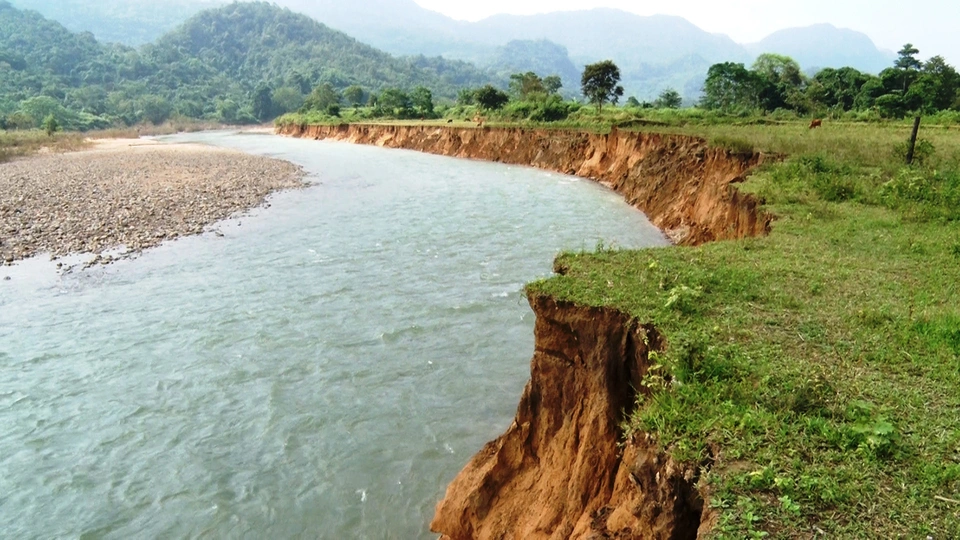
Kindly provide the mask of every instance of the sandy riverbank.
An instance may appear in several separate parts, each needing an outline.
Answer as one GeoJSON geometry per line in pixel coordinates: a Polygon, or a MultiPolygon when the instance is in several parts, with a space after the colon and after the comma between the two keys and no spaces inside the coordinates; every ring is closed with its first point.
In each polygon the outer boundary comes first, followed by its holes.
{"type": "Polygon", "coordinates": [[[0,165],[0,265],[47,252],[55,256],[71,253],[99,253],[123,246],[129,251],[139,251],[181,236],[201,233],[210,224],[259,205],[272,191],[302,187],[301,168],[287,162],[196,144],[162,144],[152,140],[132,139],[97,140],[88,150],[73,153],[40,155],[0,165]]]}

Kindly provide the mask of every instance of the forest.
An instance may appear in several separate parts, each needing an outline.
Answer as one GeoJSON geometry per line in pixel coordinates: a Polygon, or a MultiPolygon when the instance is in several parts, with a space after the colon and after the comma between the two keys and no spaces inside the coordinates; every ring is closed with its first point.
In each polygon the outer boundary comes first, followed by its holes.
{"type": "Polygon", "coordinates": [[[322,84],[342,89],[359,85],[371,92],[390,87],[412,89],[418,86],[429,87],[436,96],[454,98],[461,87],[495,82],[495,77],[464,62],[419,56],[397,58],[358,42],[307,17],[264,2],[238,3],[200,13],[154,43],[137,48],[99,43],[90,33],[73,33],[31,11],[21,11],[0,0],[0,127],[16,129],[38,127],[44,119],[52,115],[64,129],[83,130],[146,122],[157,124],[175,116],[216,121],[230,124],[266,121],[281,113],[299,109],[313,90],[322,84]],[[254,96],[265,87],[271,90],[271,108],[254,111],[254,96]]]}

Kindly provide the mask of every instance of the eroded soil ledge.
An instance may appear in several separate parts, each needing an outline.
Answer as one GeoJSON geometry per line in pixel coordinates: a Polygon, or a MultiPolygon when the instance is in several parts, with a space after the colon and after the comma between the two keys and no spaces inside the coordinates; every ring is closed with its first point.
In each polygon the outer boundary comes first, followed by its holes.
{"type": "Polygon", "coordinates": [[[302,138],[328,139],[393,148],[402,148],[455,157],[478,159],[535,167],[596,180],[623,195],[627,202],[641,210],[677,244],[696,245],[715,240],[733,239],[767,234],[772,217],[758,209],[758,202],[753,196],[738,192],[733,185],[744,180],[746,174],[764,159],[761,154],[738,154],[725,149],[709,147],[704,139],[689,136],[613,131],[608,135],[577,131],[510,128],[488,128],[480,129],[421,126],[345,124],[341,125],[286,125],[278,128],[279,133],[302,138]]]}
{"type": "MultiPolygon", "coordinates": [[[[644,435],[625,442],[621,424],[637,405],[637,389],[650,366],[649,352],[665,347],[665,338],[654,329],[615,309],[586,307],[531,293],[529,301],[536,315],[535,348],[530,377],[513,422],[505,434],[485,446],[450,484],[430,527],[448,540],[523,539],[692,539],[711,528],[711,515],[705,504],[697,466],[677,464],[644,435]]],[[[759,154],[744,155],[709,147],[704,140],[693,137],[617,132],[606,135],[567,131],[504,129],[453,129],[413,126],[346,125],[342,126],[285,126],[279,132],[305,138],[330,139],[531,166],[594,179],[621,193],[628,202],[642,210],[677,243],[687,245],[766,234],[772,218],[758,209],[758,201],[732,187],[763,159],[759,154]]]]}

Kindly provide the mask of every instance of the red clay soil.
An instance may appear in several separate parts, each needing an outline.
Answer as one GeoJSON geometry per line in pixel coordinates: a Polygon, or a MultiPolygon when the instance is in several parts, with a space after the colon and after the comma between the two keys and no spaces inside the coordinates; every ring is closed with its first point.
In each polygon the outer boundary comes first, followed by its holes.
{"type": "Polygon", "coordinates": [[[431,528],[448,540],[605,538],[694,539],[703,519],[703,499],[696,489],[696,471],[683,469],[645,441],[633,441],[623,447],[619,425],[637,403],[636,389],[649,366],[648,351],[659,348],[661,338],[654,329],[637,323],[616,310],[582,307],[541,296],[528,299],[536,315],[536,349],[531,365],[531,378],[524,391],[515,420],[504,435],[484,447],[449,486],[444,500],[439,503],[431,528]]]}
{"type": "Polygon", "coordinates": [[[744,180],[746,174],[761,162],[762,154],[742,154],[708,146],[705,140],[697,137],[617,131],[601,134],[564,130],[536,130],[516,128],[456,128],[420,126],[344,124],[340,125],[289,125],[279,128],[279,133],[296,137],[337,140],[393,148],[409,149],[448,156],[477,159],[530,166],[596,180],[622,194],[627,202],[641,210],[678,245],[697,245],[711,241],[764,235],[769,232],[771,216],[759,210],[757,200],[751,195],[740,193],[733,185],[744,180]]]}

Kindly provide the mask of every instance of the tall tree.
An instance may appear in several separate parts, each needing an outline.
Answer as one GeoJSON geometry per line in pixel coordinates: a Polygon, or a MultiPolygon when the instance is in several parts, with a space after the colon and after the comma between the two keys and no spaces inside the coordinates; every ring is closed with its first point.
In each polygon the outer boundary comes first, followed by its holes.
{"type": "Polygon", "coordinates": [[[619,85],[621,77],[620,68],[609,60],[585,66],[581,81],[583,94],[592,103],[597,105],[598,113],[601,113],[603,104],[609,102],[615,105],[624,93],[623,87],[619,85]]]}
{"type": "Polygon", "coordinates": [[[798,63],[788,56],[767,53],[759,56],[752,67],[758,89],[760,105],[766,110],[772,111],[781,108],[799,110],[804,108],[804,100],[803,88],[806,82],[798,63]]]}
{"type": "Polygon", "coordinates": [[[411,103],[417,114],[424,118],[428,118],[434,116],[434,105],[432,92],[426,88],[421,86],[416,88],[411,92],[410,97],[411,103]]]}
{"type": "Polygon", "coordinates": [[[542,79],[535,72],[528,72],[524,73],[517,73],[510,76],[510,80],[509,87],[512,94],[517,98],[521,100],[526,100],[534,94],[542,94],[546,92],[542,79]]]}
{"type": "Polygon", "coordinates": [[[542,84],[545,91],[549,94],[556,94],[563,86],[561,78],[559,75],[550,75],[542,79],[542,84]]]}
{"type": "Polygon", "coordinates": [[[905,94],[908,90],[909,86],[915,79],[917,73],[922,66],[922,62],[915,57],[919,54],[919,50],[910,43],[907,43],[898,53],[898,57],[894,65],[895,69],[901,73],[903,83],[901,91],[905,94]]]}
{"type": "Polygon", "coordinates": [[[734,108],[741,107],[754,108],[759,106],[759,100],[758,83],[756,74],[746,69],[742,63],[727,62],[713,65],[709,68],[703,91],[701,104],[704,108],[728,111],[734,108]]]}
{"type": "Polygon", "coordinates": [[[924,63],[919,76],[908,92],[908,95],[914,94],[921,100],[924,112],[931,113],[951,108],[954,104],[960,90],[960,76],[954,67],[946,63],[945,59],[940,56],[935,56],[924,63]]]}

